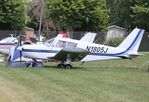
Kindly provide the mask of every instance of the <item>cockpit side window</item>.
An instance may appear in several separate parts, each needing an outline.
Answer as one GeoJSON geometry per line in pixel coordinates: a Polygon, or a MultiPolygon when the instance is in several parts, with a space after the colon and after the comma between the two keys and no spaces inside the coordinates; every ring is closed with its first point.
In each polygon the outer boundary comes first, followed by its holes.
{"type": "Polygon", "coordinates": [[[65,47],[66,45],[66,41],[63,41],[59,40],[56,45],[55,47],[65,47]]]}

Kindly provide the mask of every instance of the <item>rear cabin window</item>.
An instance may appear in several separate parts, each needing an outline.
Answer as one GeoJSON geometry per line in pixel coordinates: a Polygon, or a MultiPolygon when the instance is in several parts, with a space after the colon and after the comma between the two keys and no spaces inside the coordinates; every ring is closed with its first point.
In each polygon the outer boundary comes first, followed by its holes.
{"type": "Polygon", "coordinates": [[[68,42],[67,41],[66,47],[70,48],[74,48],[78,45],[76,43],[68,42]]]}

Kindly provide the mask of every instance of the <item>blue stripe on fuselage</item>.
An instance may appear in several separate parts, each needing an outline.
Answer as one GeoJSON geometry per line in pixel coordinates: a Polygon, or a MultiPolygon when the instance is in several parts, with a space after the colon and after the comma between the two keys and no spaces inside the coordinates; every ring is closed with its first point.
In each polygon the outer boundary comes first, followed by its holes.
{"type": "Polygon", "coordinates": [[[26,52],[34,52],[47,53],[56,53],[60,51],[56,50],[43,50],[31,49],[24,49],[21,51],[26,52]]]}

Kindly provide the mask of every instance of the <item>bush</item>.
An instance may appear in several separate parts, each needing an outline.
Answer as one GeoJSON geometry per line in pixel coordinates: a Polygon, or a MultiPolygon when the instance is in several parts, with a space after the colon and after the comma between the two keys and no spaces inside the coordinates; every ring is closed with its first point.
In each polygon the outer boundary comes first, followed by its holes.
{"type": "Polygon", "coordinates": [[[124,37],[116,37],[114,38],[108,39],[103,43],[106,45],[116,47],[124,40],[124,37]]]}

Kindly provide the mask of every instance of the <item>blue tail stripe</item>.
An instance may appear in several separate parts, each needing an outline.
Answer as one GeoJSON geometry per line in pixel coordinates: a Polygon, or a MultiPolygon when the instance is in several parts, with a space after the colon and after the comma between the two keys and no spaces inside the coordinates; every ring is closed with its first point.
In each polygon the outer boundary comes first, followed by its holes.
{"type": "Polygon", "coordinates": [[[139,41],[137,40],[141,37],[139,37],[142,31],[143,30],[140,30],[135,38],[131,44],[125,51],[117,53],[90,53],[90,55],[94,55],[107,56],[121,56],[119,55],[124,54],[128,52],[131,48],[135,46],[136,41],[139,41]]]}

